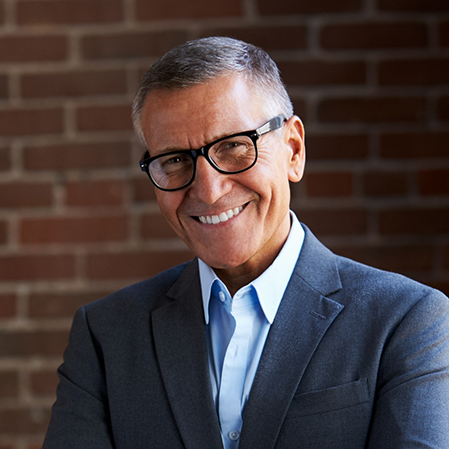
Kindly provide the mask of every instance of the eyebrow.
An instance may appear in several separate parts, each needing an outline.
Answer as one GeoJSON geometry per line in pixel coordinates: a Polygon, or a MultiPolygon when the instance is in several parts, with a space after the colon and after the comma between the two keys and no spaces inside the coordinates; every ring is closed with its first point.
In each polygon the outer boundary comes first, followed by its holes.
{"type": "Polygon", "coordinates": [[[191,151],[193,151],[198,150],[204,147],[221,139],[238,134],[250,131],[254,131],[252,130],[242,130],[244,131],[239,131],[231,133],[225,133],[220,136],[222,137],[217,137],[214,139],[205,144],[200,147],[194,148],[175,148],[177,147],[167,148],[156,152],[152,155],[147,147],[148,152],[152,158],[153,157],[158,156],[164,154],[168,154],[172,152],[191,151]]]}

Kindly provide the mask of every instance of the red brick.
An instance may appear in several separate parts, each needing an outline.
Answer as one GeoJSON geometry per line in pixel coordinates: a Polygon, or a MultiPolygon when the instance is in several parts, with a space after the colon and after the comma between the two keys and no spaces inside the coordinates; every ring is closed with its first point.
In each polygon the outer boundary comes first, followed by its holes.
{"type": "Polygon", "coordinates": [[[370,197],[383,196],[406,195],[408,191],[408,182],[406,173],[401,172],[381,171],[371,171],[364,174],[363,179],[364,194],[370,197]]]}
{"type": "Polygon", "coordinates": [[[39,396],[44,396],[49,395],[54,396],[59,380],[57,375],[56,370],[52,369],[54,370],[32,372],[30,376],[30,382],[31,390],[32,394],[39,396]]]}
{"type": "Polygon", "coordinates": [[[109,253],[88,255],[87,264],[88,279],[104,280],[109,279],[144,279],[155,275],[160,272],[178,264],[192,259],[192,255],[187,249],[186,251],[148,252],[130,252],[114,254],[109,253]]]}
{"type": "Polygon", "coordinates": [[[147,239],[168,238],[172,238],[176,237],[176,235],[163,216],[158,214],[148,214],[141,217],[141,234],[142,238],[147,239]]]}
{"type": "Polygon", "coordinates": [[[153,185],[149,178],[142,171],[142,176],[133,180],[133,200],[136,202],[155,201],[156,199],[153,185]]]}
{"type": "Polygon", "coordinates": [[[37,1],[19,0],[17,4],[17,10],[16,14],[18,24],[69,24],[92,23],[109,23],[118,21],[123,19],[123,9],[121,0],[77,0],[65,1],[55,0],[37,1]]]}
{"type": "Polygon", "coordinates": [[[125,105],[91,106],[80,107],[77,112],[77,117],[78,129],[81,131],[116,131],[131,130],[133,129],[131,117],[131,106],[129,104],[125,105]]]}
{"type": "Polygon", "coordinates": [[[4,244],[7,242],[8,234],[8,226],[6,222],[0,220],[0,244],[4,244]]]}
{"type": "Polygon", "coordinates": [[[381,156],[385,158],[390,158],[407,159],[411,158],[416,159],[421,158],[426,159],[448,157],[447,144],[449,140],[449,133],[441,132],[432,133],[428,132],[419,133],[418,131],[411,133],[390,133],[381,135],[380,141],[381,147],[381,156]]]}
{"type": "Polygon", "coordinates": [[[102,35],[94,35],[86,36],[81,39],[81,51],[84,58],[89,60],[96,59],[138,58],[159,57],[177,45],[186,41],[188,36],[186,32],[182,31],[157,31],[153,32],[145,32],[121,33],[102,35]]]}
{"type": "Polygon", "coordinates": [[[28,313],[31,318],[71,318],[80,307],[95,300],[105,296],[110,292],[104,291],[106,292],[75,292],[53,293],[38,293],[30,295],[28,306],[28,313]]]}
{"type": "Polygon", "coordinates": [[[188,19],[195,18],[197,19],[231,17],[241,16],[243,12],[240,0],[228,0],[225,2],[212,2],[208,0],[190,0],[186,2],[183,0],[167,0],[159,2],[149,2],[146,0],[135,0],[136,19],[144,21],[149,20],[174,19],[188,19]]]}
{"type": "Polygon", "coordinates": [[[308,171],[305,175],[306,192],[309,197],[339,197],[352,195],[353,191],[353,185],[352,174],[347,172],[322,172],[316,173],[308,171]]]}
{"type": "Polygon", "coordinates": [[[350,61],[351,62],[340,61],[336,62],[332,61],[324,61],[314,60],[312,61],[278,62],[278,66],[280,70],[283,81],[289,86],[300,85],[317,85],[340,84],[360,84],[366,82],[366,66],[364,62],[350,61]]]}
{"type": "Polygon", "coordinates": [[[449,169],[435,169],[433,170],[423,170],[418,173],[419,190],[421,194],[426,195],[449,195],[449,169]]]}
{"type": "Polygon", "coordinates": [[[441,120],[445,120],[445,121],[449,120],[449,97],[441,97],[438,102],[437,107],[438,116],[441,120]]]}
{"type": "Polygon", "coordinates": [[[2,171],[9,170],[11,167],[11,161],[10,152],[9,148],[0,148],[0,170],[2,171]]]}
{"type": "Polygon", "coordinates": [[[354,247],[334,247],[331,249],[338,254],[358,261],[362,263],[382,269],[401,273],[432,270],[433,250],[430,246],[419,245],[403,246],[390,246],[382,245],[380,246],[354,247]]]}
{"type": "Polygon", "coordinates": [[[449,47],[449,22],[444,22],[439,25],[439,35],[440,45],[444,47],[449,47]]]}
{"type": "Polygon", "coordinates": [[[53,196],[52,185],[47,183],[12,182],[7,184],[0,184],[0,208],[12,208],[35,207],[40,207],[51,206],[53,196]]]}
{"type": "Polygon", "coordinates": [[[435,58],[428,58],[424,59],[415,59],[399,60],[383,61],[379,63],[379,83],[382,85],[442,85],[447,84],[449,77],[449,59],[435,58]]]}
{"type": "Polygon", "coordinates": [[[68,342],[68,331],[8,331],[2,330],[0,333],[0,357],[58,356],[62,356],[68,342]]]}
{"type": "Polygon", "coordinates": [[[426,113],[426,99],[419,97],[372,97],[370,98],[335,98],[323,100],[319,105],[318,115],[320,121],[327,122],[373,122],[377,123],[382,122],[415,122],[424,120],[426,113]]]}
{"type": "MultiPolygon", "coordinates": [[[[15,295],[11,294],[0,294],[0,319],[11,318],[15,316],[17,311],[16,308],[16,299],[15,295]]],[[[1,386],[1,381],[0,384],[1,386]]]]}
{"type": "Polygon", "coordinates": [[[122,241],[126,239],[128,235],[128,219],[124,216],[102,216],[100,217],[65,217],[37,218],[23,219],[20,224],[20,241],[27,244],[70,243],[86,243],[112,241],[122,241]]]}
{"type": "Polygon", "coordinates": [[[428,34],[426,25],[419,23],[396,23],[392,22],[384,23],[370,23],[330,25],[323,28],[321,36],[321,47],[328,49],[379,49],[425,47],[428,43],[428,34]]]}
{"type": "Polygon", "coordinates": [[[50,419],[50,409],[44,408],[16,408],[6,409],[0,409],[0,434],[7,435],[13,435],[18,437],[22,437],[29,434],[33,434],[45,432],[50,419]]]}
{"type": "Polygon", "coordinates": [[[24,165],[27,170],[53,170],[90,169],[124,167],[129,166],[131,158],[131,147],[129,142],[114,142],[92,143],[65,143],[59,145],[43,146],[35,146],[24,148],[24,165]]]}
{"type": "Polygon", "coordinates": [[[434,12],[443,11],[449,11],[449,3],[445,0],[378,0],[378,7],[380,10],[393,11],[425,11],[429,12],[436,11],[434,12]]]}
{"type": "Polygon", "coordinates": [[[39,35],[3,35],[0,39],[0,62],[20,62],[43,61],[60,61],[66,59],[68,55],[68,42],[66,36],[49,35],[45,36],[39,35]]]}
{"type": "Polygon", "coordinates": [[[446,246],[444,249],[444,262],[443,260],[444,268],[447,270],[449,270],[449,246],[446,246]]]}
{"type": "Polygon", "coordinates": [[[103,71],[82,71],[58,73],[43,73],[24,75],[22,78],[21,87],[22,97],[29,98],[64,97],[69,96],[73,97],[91,95],[125,94],[127,90],[126,79],[126,74],[124,70],[107,70],[103,71]]]}
{"type": "Polygon", "coordinates": [[[0,374],[0,399],[10,398],[14,398],[18,395],[19,385],[18,373],[14,371],[2,371],[0,374]]]}
{"type": "Polygon", "coordinates": [[[359,209],[305,209],[292,207],[301,222],[303,222],[318,235],[340,235],[363,234],[367,232],[367,216],[366,211],[359,209]]]}
{"type": "Polygon", "coordinates": [[[8,76],[6,75],[0,75],[0,99],[7,99],[9,95],[8,88],[9,90],[9,85],[8,76]]]}
{"type": "Polygon", "coordinates": [[[63,130],[63,110],[58,108],[53,109],[20,109],[0,110],[0,136],[13,136],[61,133],[63,130]]]}
{"type": "Polygon", "coordinates": [[[72,206],[86,206],[93,207],[105,205],[106,206],[116,206],[121,205],[124,203],[126,183],[120,180],[103,180],[99,181],[89,181],[81,182],[75,181],[66,183],[66,204],[72,206]]]}
{"type": "Polygon", "coordinates": [[[379,229],[382,234],[441,234],[445,234],[449,233],[449,209],[445,208],[427,208],[399,209],[392,210],[384,210],[379,212],[379,229]]]}
{"type": "Polygon", "coordinates": [[[319,135],[313,134],[308,134],[306,129],[306,146],[307,160],[310,160],[361,159],[368,157],[369,147],[368,136],[355,134],[349,135],[343,135],[323,134],[319,135]]]}
{"type": "Polygon", "coordinates": [[[68,279],[72,279],[75,275],[75,260],[73,256],[63,255],[26,255],[0,256],[0,281],[26,281],[68,279]]]}
{"type": "Polygon", "coordinates": [[[337,1],[333,0],[305,0],[301,1],[281,0],[274,2],[271,0],[258,0],[257,3],[260,14],[264,15],[299,14],[321,13],[334,12],[356,11],[361,8],[361,0],[341,0],[337,1]]]}
{"type": "Polygon", "coordinates": [[[290,94],[291,100],[293,104],[294,112],[296,115],[300,117],[302,121],[306,121],[307,119],[307,107],[306,100],[303,98],[299,98],[293,94],[290,94]]]}
{"type": "Polygon", "coordinates": [[[227,28],[222,27],[218,28],[207,28],[202,30],[199,37],[218,36],[227,36],[245,41],[261,47],[267,52],[281,50],[295,50],[307,48],[307,27],[303,25],[290,26],[286,25],[280,26],[255,26],[240,28],[231,27],[227,28]],[[275,40],[272,36],[276,36],[275,40]]]}

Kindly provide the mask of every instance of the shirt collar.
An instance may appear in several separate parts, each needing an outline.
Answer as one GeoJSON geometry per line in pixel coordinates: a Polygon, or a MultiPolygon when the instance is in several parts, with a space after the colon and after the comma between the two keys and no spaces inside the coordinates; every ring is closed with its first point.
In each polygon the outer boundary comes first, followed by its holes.
{"type": "MultiPolygon", "coordinates": [[[[277,312],[278,308],[294,269],[302,247],[304,239],[304,231],[295,214],[290,210],[291,221],[292,223],[288,238],[274,262],[259,277],[249,284],[253,286],[256,290],[261,307],[268,321],[272,323],[277,312]]],[[[227,290],[225,286],[215,273],[212,268],[199,258],[199,272],[201,285],[203,305],[206,324],[209,324],[209,302],[211,295],[212,286],[215,281],[221,284],[223,289],[227,290]]]]}

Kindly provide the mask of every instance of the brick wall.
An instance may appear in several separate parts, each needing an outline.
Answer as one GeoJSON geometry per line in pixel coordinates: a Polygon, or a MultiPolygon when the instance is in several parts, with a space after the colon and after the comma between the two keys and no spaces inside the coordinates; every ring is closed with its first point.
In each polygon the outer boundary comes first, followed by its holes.
{"type": "Polygon", "coordinates": [[[149,65],[171,47],[190,38],[224,33],[265,47],[279,64],[298,113],[306,123],[308,164],[304,181],[293,187],[292,207],[324,242],[340,253],[376,266],[398,271],[449,292],[449,3],[445,0],[194,0],[0,0],[0,449],[39,449],[54,398],[56,376],[73,314],[79,306],[190,257],[189,253],[163,222],[155,203],[151,186],[137,166],[141,151],[131,130],[130,105],[140,77],[149,65]]]}

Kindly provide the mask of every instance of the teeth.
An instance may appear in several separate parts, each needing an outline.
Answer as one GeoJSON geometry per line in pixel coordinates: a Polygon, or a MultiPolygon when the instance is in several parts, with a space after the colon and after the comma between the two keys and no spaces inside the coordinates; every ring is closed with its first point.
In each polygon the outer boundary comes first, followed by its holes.
{"type": "Polygon", "coordinates": [[[198,216],[199,220],[203,223],[212,224],[216,224],[227,221],[229,219],[239,214],[243,209],[242,205],[241,207],[237,207],[221,213],[219,215],[205,216],[198,216]]]}

